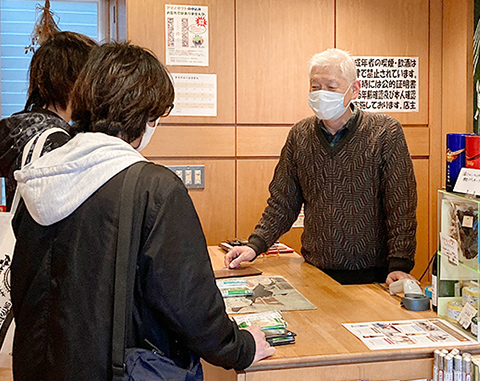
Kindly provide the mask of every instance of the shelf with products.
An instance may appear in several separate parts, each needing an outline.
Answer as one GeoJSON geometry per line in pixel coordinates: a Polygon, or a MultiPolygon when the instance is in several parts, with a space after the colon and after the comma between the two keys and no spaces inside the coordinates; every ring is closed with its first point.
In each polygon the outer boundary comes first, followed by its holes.
{"type": "Polygon", "coordinates": [[[478,227],[478,219],[480,207],[480,199],[441,190],[438,194],[439,236],[438,255],[436,263],[436,282],[437,312],[439,317],[443,318],[478,339],[476,323],[479,319],[478,306],[478,295],[480,275],[478,227]],[[457,320],[462,312],[461,317],[470,311],[468,322],[464,322],[463,327],[457,320]]]}

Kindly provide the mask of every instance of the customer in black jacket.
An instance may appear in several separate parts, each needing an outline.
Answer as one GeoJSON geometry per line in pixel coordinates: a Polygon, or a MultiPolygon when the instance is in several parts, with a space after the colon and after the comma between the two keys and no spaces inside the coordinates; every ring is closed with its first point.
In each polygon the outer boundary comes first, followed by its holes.
{"type": "MultiPolygon", "coordinates": [[[[118,229],[120,192],[126,169],[133,164],[145,160],[136,150],[146,145],[160,117],[166,116],[173,106],[174,92],[167,72],[154,56],[142,48],[126,43],[110,43],[95,49],[80,76],[73,92],[72,118],[78,134],[65,145],[45,155],[26,169],[15,173],[23,200],[14,219],[14,228],[17,239],[12,266],[12,299],[16,325],[13,356],[15,380],[106,380],[111,378],[111,342],[114,259],[118,229]]],[[[184,186],[177,176],[163,166],[150,163],[142,170],[137,186],[135,210],[142,224],[137,227],[142,235],[138,255],[130,342],[135,346],[149,348],[151,343],[182,366],[192,353],[214,364],[228,368],[242,369],[275,351],[267,343],[259,327],[241,331],[228,317],[219,291],[216,287],[203,233],[193,205],[184,186]]]]}
{"type": "MultiPolygon", "coordinates": [[[[10,210],[16,186],[13,174],[20,167],[23,148],[30,139],[51,127],[60,127],[69,133],[70,127],[69,123],[71,116],[70,95],[79,72],[87,61],[89,52],[97,44],[93,39],[81,34],[67,31],[63,32],[43,29],[42,37],[46,40],[33,55],[29,69],[29,82],[28,97],[24,109],[8,118],[0,120],[0,177],[6,178],[6,187],[7,209],[10,210]]],[[[42,153],[48,152],[64,144],[70,137],[66,134],[59,131],[49,136],[45,143],[42,153]]],[[[46,12],[43,17],[50,17],[46,12]]]]}

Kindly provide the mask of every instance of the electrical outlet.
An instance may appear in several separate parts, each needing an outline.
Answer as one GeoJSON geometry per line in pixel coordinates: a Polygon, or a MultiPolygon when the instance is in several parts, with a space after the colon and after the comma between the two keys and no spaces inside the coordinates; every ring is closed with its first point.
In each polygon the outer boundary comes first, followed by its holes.
{"type": "Polygon", "coordinates": [[[192,182],[196,185],[201,185],[203,182],[203,171],[200,169],[195,169],[194,172],[194,182],[192,182]]]}
{"type": "Polygon", "coordinates": [[[180,166],[166,166],[171,170],[182,180],[187,188],[192,189],[205,189],[205,172],[204,165],[182,165],[180,166]]]}
{"type": "Polygon", "coordinates": [[[192,185],[193,184],[192,177],[192,171],[191,169],[187,169],[183,172],[185,173],[185,177],[184,182],[186,186],[192,185]]]}
{"type": "Polygon", "coordinates": [[[184,181],[183,172],[184,171],[180,169],[176,169],[178,170],[175,170],[176,175],[183,181],[184,181]]]}

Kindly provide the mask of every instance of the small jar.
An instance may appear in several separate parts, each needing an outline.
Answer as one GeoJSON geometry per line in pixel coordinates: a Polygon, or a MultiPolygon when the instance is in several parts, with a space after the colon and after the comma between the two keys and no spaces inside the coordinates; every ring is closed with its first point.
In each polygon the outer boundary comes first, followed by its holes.
{"type": "Polygon", "coordinates": [[[477,337],[478,335],[478,323],[477,318],[475,315],[472,319],[471,328],[471,332],[473,336],[477,337]]]}
{"type": "Polygon", "coordinates": [[[462,303],[465,305],[467,302],[471,305],[476,308],[478,307],[478,287],[463,287],[462,290],[462,303]]]}
{"type": "Polygon", "coordinates": [[[449,301],[447,305],[447,319],[453,322],[456,322],[459,315],[463,308],[463,306],[462,302],[458,301],[449,301]]]}

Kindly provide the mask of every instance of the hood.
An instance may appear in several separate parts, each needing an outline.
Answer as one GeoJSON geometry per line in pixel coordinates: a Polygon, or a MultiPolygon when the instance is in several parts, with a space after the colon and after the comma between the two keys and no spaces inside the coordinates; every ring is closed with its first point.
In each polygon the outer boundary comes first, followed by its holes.
{"type": "Polygon", "coordinates": [[[82,203],[104,184],[117,174],[134,163],[147,160],[128,143],[119,138],[96,132],[91,133],[80,133],[67,143],[43,156],[23,169],[15,172],[15,178],[18,183],[18,189],[32,218],[41,225],[49,226],[65,218],[75,211],[82,203]]]}

